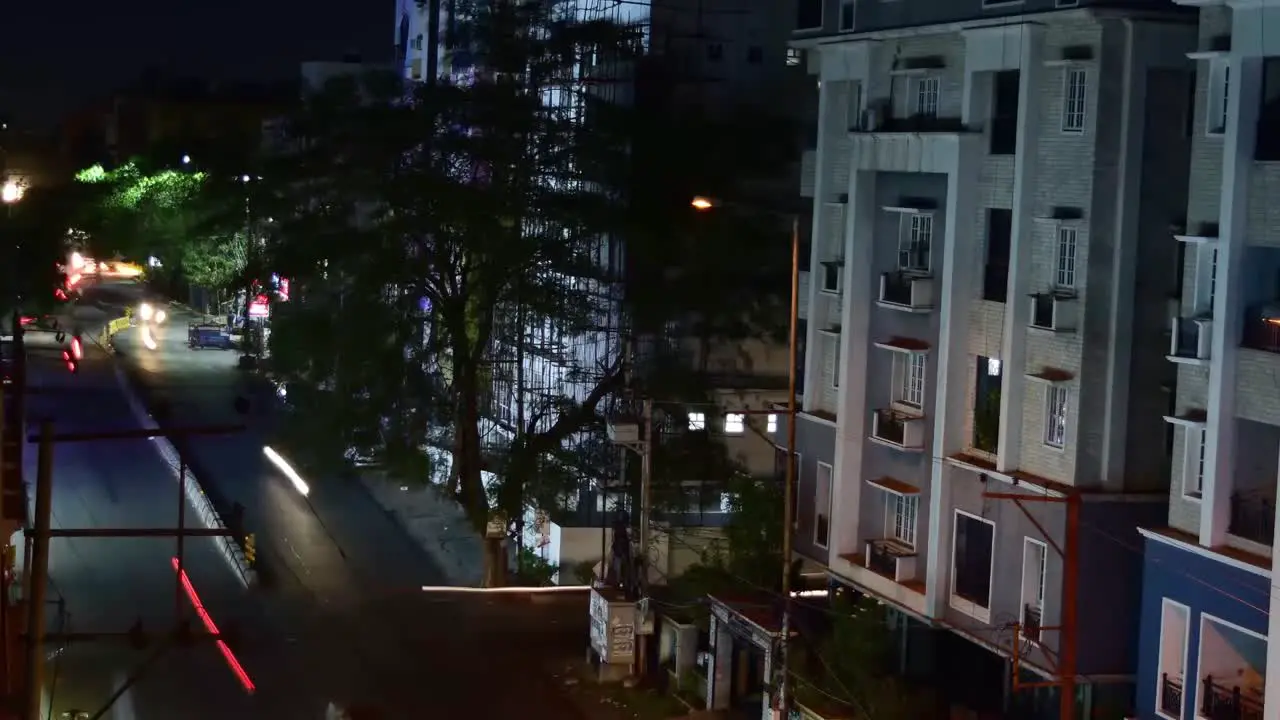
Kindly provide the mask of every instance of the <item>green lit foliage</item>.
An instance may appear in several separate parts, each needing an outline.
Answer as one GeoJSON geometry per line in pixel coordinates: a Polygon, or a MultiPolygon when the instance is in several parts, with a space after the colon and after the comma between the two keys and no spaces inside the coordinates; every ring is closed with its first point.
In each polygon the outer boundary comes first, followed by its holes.
{"type": "Polygon", "coordinates": [[[110,171],[97,164],[76,174],[77,182],[93,187],[94,195],[81,224],[90,234],[92,252],[103,257],[119,256],[141,261],[153,256],[194,284],[218,289],[241,282],[246,269],[248,248],[244,189],[238,183],[196,170],[168,168],[146,170],[144,160],[134,159],[110,171]]]}

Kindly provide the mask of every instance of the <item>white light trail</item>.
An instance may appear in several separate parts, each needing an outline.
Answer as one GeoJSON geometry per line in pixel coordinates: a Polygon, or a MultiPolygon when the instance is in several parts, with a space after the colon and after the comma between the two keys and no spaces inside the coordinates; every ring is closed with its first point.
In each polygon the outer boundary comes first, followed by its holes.
{"type": "Polygon", "coordinates": [[[268,460],[283,474],[288,478],[298,492],[304,496],[308,496],[310,491],[309,486],[291,465],[277,452],[269,446],[264,446],[263,451],[268,460]]]}
{"type": "Polygon", "coordinates": [[[150,330],[149,326],[143,325],[141,328],[141,335],[144,346],[149,350],[155,351],[158,346],[150,330]]]}
{"type": "Polygon", "coordinates": [[[445,593],[476,593],[499,594],[535,594],[565,592],[581,592],[591,590],[591,585],[573,585],[569,586],[523,587],[515,586],[486,588],[482,587],[454,586],[422,586],[422,592],[445,593]]]}

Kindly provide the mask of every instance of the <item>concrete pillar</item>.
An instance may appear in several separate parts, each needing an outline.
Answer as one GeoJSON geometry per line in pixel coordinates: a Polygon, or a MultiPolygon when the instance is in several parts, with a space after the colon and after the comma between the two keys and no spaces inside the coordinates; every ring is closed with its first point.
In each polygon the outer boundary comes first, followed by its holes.
{"type": "Polygon", "coordinates": [[[1218,278],[1215,293],[1205,439],[1205,475],[1201,499],[1200,544],[1209,547],[1223,545],[1229,524],[1230,500],[1233,489],[1234,452],[1236,421],[1237,356],[1241,337],[1245,295],[1242,285],[1246,245],[1248,180],[1252,168],[1261,95],[1262,58],[1234,55],[1229,59],[1231,90],[1228,99],[1228,121],[1223,142],[1222,174],[1217,268],[1218,278]]]}
{"type": "MultiPolygon", "coordinates": [[[[967,407],[967,383],[972,382],[967,361],[971,305],[976,294],[976,276],[982,265],[975,261],[978,245],[974,230],[977,211],[977,170],[980,166],[981,137],[961,136],[958,140],[956,167],[948,174],[945,226],[943,233],[943,265],[935,275],[938,319],[938,345],[929,359],[934,369],[935,392],[934,396],[932,453],[937,459],[964,450],[967,407]]],[[[928,511],[929,545],[926,591],[926,604],[932,617],[941,617],[945,611],[951,555],[952,468],[941,460],[931,463],[932,472],[928,511]]]]}
{"type": "Polygon", "coordinates": [[[835,159],[832,149],[838,128],[834,115],[842,110],[832,96],[831,84],[823,84],[819,92],[815,168],[815,188],[811,226],[810,256],[800,259],[801,267],[807,267],[811,275],[807,297],[809,312],[805,338],[807,351],[804,358],[804,387],[799,388],[802,395],[801,409],[807,411],[814,407],[819,390],[821,363],[821,353],[817,351],[819,335],[825,313],[819,311],[820,301],[822,246],[825,234],[832,232],[826,225],[823,208],[831,193],[830,180],[835,159]]]}
{"type": "Polygon", "coordinates": [[[1012,209],[1012,231],[1008,288],[1001,353],[1002,373],[999,443],[997,468],[1006,472],[1018,469],[1020,465],[1026,380],[1026,330],[1030,321],[1030,304],[1032,260],[1032,232],[1038,147],[1040,127],[1038,98],[1044,82],[1043,35],[1039,27],[1024,26],[1019,66],[1019,101],[1012,209]]]}
{"type": "Polygon", "coordinates": [[[733,652],[733,639],[731,633],[721,626],[716,617],[711,617],[709,628],[709,636],[711,643],[711,666],[708,670],[707,710],[728,710],[731,702],[733,652]]]}
{"type": "Polygon", "coordinates": [[[841,320],[838,414],[833,469],[833,498],[832,539],[829,544],[831,557],[858,549],[859,507],[862,490],[862,459],[870,419],[866,399],[867,367],[871,350],[870,327],[873,297],[876,293],[878,278],[874,275],[872,257],[878,208],[876,201],[876,173],[856,170],[851,173],[846,228],[843,306],[841,320]]]}

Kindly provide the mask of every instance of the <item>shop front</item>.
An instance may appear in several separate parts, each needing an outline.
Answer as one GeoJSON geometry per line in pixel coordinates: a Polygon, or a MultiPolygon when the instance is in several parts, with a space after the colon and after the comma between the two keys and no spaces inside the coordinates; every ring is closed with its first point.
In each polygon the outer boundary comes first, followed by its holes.
{"type": "Polygon", "coordinates": [[[736,599],[732,600],[708,596],[711,613],[709,624],[709,653],[706,709],[716,711],[732,711],[736,717],[772,719],[772,701],[770,684],[781,629],[774,599],[769,597],[736,599]]]}

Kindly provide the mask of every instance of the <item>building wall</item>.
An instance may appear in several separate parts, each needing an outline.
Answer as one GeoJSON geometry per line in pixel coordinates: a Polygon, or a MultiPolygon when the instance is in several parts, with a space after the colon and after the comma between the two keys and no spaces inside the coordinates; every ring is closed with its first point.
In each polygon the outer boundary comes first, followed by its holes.
{"type": "MultiPolygon", "coordinates": [[[[1194,552],[1171,545],[1168,541],[1147,537],[1144,546],[1141,624],[1139,634],[1140,657],[1137,673],[1137,716],[1145,720],[1163,717],[1156,712],[1161,669],[1161,629],[1165,599],[1171,600],[1187,608],[1189,617],[1185,677],[1199,678],[1201,622],[1205,614],[1264,636],[1268,633],[1269,598],[1271,594],[1270,572],[1259,568],[1245,569],[1242,565],[1224,563],[1203,552],[1194,552]]],[[[1188,691],[1183,718],[1193,719],[1198,694],[1188,691]]]]}

